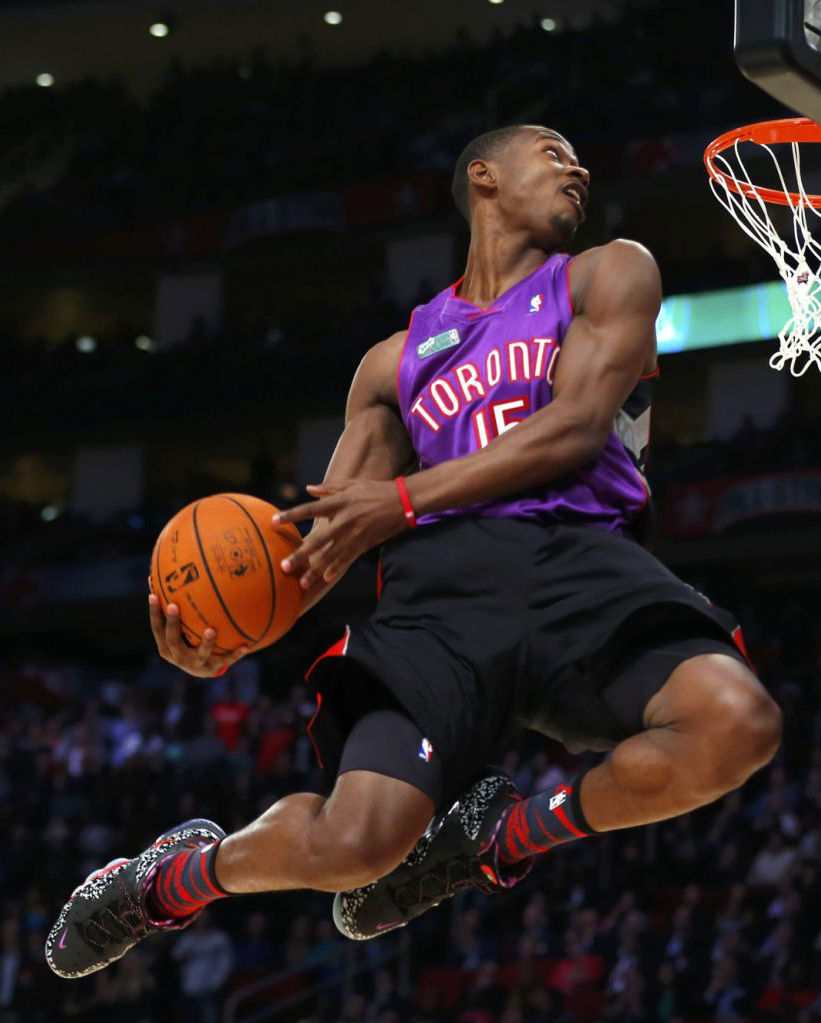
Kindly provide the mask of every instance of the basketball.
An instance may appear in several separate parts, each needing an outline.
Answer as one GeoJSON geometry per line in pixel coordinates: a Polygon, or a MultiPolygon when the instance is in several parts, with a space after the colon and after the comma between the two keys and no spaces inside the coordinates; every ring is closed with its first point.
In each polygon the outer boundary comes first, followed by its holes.
{"type": "Polygon", "coordinates": [[[200,643],[204,630],[210,626],[216,630],[215,653],[226,654],[245,644],[257,650],[273,643],[291,629],[302,601],[298,580],[283,574],[279,563],[302,543],[298,530],[291,524],[274,525],[271,518],[278,510],[271,504],[249,495],[226,493],[206,497],[183,507],[163,528],[153,548],[149,578],[150,589],[159,599],[164,614],[172,601],[179,606],[181,628],[186,641],[195,646],[200,643]]]}

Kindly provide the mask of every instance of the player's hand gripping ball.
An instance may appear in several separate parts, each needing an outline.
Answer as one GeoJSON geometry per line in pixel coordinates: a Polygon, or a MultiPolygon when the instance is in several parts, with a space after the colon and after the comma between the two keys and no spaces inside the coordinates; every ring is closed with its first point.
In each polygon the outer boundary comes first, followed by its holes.
{"type": "MultiPolygon", "coordinates": [[[[279,564],[301,545],[300,533],[292,524],[271,525],[278,508],[257,498],[240,494],[217,494],[194,502],[177,513],[161,531],[152,554],[149,585],[164,616],[170,603],[179,607],[179,629],[190,647],[201,647],[204,636],[209,655],[230,655],[237,651],[258,650],[273,643],[292,627],[303,600],[298,581],[284,574],[279,564]],[[217,633],[211,645],[210,629],[217,633]]],[[[161,652],[165,656],[155,620],[159,612],[155,604],[152,608],[152,626],[161,652]]],[[[179,667],[207,669],[193,674],[216,674],[204,664],[186,662],[179,667]]],[[[172,646],[170,660],[180,661],[172,646]]],[[[234,658],[225,658],[223,664],[233,662],[234,658]]]]}

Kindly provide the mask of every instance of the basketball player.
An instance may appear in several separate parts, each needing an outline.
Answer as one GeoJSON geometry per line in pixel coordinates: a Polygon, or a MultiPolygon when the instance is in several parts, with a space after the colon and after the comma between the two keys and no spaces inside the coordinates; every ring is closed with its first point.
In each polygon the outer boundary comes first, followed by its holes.
{"type": "MultiPolygon", "coordinates": [[[[381,543],[382,594],[374,613],[319,660],[309,675],[318,695],[312,738],[333,786],[328,796],[304,792],[283,798],[247,827],[229,837],[213,822],[194,819],[169,830],[140,855],[101,867],[76,889],[49,935],[45,952],[53,971],[66,978],[100,970],[153,931],[185,927],[213,900],[240,894],[306,888],[338,893],[334,914],[343,932],[361,939],[403,924],[466,883],[497,891],[521,878],[535,856],[554,845],[684,814],[737,787],[775,755],[780,735],[780,713],[746,662],[735,621],[669,572],[638,543],[647,516],[648,492],[643,472],[656,361],[654,326],[660,303],[660,275],[649,252],[624,239],[568,257],[564,251],[584,217],[590,179],[569,142],[552,129],[527,125],[493,131],[469,143],[456,165],[453,196],[472,227],[465,277],[413,312],[409,327],[368,351],[351,385],[345,428],[315,502],[280,515],[286,521],[316,517],[315,529],[283,567],[300,577],[310,607],[363,551],[381,543]],[[523,801],[509,780],[484,768],[523,727],[562,741],[570,750],[612,750],[610,757],[571,782],[523,801]]],[[[149,614],[160,655],[193,675],[214,676],[244,655],[215,656],[213,630],[193,649],[181,639],[178,607],[170,604],[165,621],[153,596],[149,614]]]]}

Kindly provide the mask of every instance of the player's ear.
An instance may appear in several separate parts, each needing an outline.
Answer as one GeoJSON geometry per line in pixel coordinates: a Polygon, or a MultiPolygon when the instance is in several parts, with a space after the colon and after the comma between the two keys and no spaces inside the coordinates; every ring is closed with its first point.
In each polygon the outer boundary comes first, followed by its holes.
{"type": "Polygon", "coordinates": [[[468,164],[467,173],[469,181],[482,189],[495,189],[497,186],[496,174],[492,163],[477,159],[468,164]]]}

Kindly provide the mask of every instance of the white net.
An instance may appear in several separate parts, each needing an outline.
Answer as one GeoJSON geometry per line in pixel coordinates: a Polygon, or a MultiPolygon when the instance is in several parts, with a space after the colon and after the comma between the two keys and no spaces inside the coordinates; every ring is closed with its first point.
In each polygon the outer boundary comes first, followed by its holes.
{"type": "Polygon", "coordinates": [[[709,178],[711,188],[716,198],[733,217],[745,233],[770,254],[786,287],[792,315],[778,334],[779,350],[770,357],[770,367],[780,370],[788,363],[793,376],[801,376],[813,364],[821,371],[821,229],[821,213],[811,204],[802,179],[799,142],[789,143],[794,164],[795,184],[793,190],[787,187],[779,159],[768,144],[745,141],[760,151],[765,151],[773,162],[792,217],[792,237],[785,241],[774,225],[770,209],[751,179],[740,152],[740,140],[736,140],[732,147],[713,156],[714,165],[739,189],[737,194],[723,176],[709,178]],[[728,157],[733,154],[739,167],[733,167],[728,157]]]}

